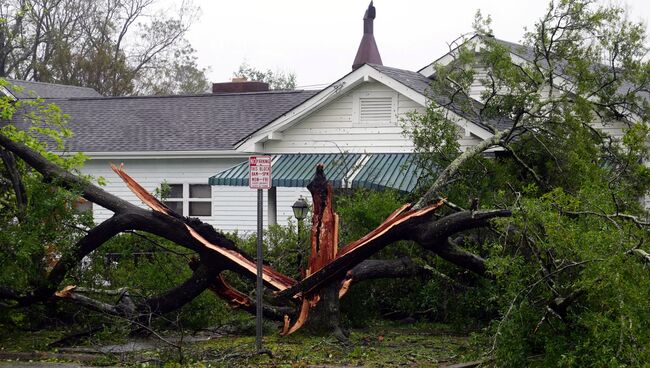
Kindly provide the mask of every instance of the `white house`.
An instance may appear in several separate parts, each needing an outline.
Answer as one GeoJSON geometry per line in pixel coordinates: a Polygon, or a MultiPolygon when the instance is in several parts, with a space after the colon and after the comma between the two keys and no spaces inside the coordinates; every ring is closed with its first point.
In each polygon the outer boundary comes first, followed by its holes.
{"type": "MultiPolygon", "coordinates": [[[[111,170],[110,163],[124,163],[126,171],[151,192],[165,182],[172,188],[167,202],[181,214],[198,217],[224,231],[250,231],[255,229],[256,194],[246,184],[246,160],[250,154],[273,154],[274,187],[265,196],[265,223],[284,223],[292,215],[291,205],[301,194],[306,195],[305,185],[311,178],[315,162],[324,161],[331,170],[328,176],[337,187],[392,187],[409,191],[416,184],[417,174],[408,157],[414,145],[404,132],[408,112],[424,111],[430,98],[445,106],[449,119],[460,127],[459,141],[462,147],[472,146],[492,135],[492,130],[474,113],[461,108],[444,97],[432,95],[429,87],[435,63],[448,63],[453,57],[453,51],[418,71],[410,71],[383,66],[373,35],[372,22],[376,13],[371,4],[364,18],[364,34],[351,72],[320,91],[269,91],[258,83],[237,81],[213,85],[213,94],[188,96],[102,97],[92,90],[30,82],[24,86],[58,104],[70,117],[70,127],[76,134],[67,144],[68,150],[85,152],[89,159],[82,172],[107,179],[106,190],[135,203],[140,203],[111,170]]],[[[522,46],[503,42],[511,48],[513,58],[527,59],[522,46]]],[[[481,84],[477,83],[470,102],[479,111],[481,84]]],[[[110,211],[97,207],[92,210],[98,222],[112,215],[110,211]]],[[[490,126],[506,126],[508,121],[490,121],[490,126]]]]}

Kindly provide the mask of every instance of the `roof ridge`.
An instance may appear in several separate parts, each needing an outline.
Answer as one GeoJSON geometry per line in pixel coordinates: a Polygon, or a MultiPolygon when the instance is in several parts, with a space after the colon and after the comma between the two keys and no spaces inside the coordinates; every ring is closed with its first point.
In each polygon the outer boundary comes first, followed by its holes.
{"type": "Polygon", "coordinates": [[[193,94],[162,95],[143,95],[121,96],[92,96],[84,97],[50,98],[47,100],[110,100],[133,99],[152,99],[175,98],[194,98],[223,97],[232,97],[246,95],[256,95],[289,94],[311,92],[315,93],[321,90],[308,90],[275,90],[271,91],[249,92],[227,93],[215,93],[193,94]]]}
{"type": "Polygon", "coordinates": [[[14,81],[22,83],[36,84],[45,85],[59,86],[69,88],[89,89],[90,90],[96,91],[93,87],[78,86],[59,83],[55,83],[36,81],[18,79],[10,78],[4,78],[5,80],[10,81],[14,81]]]}
{"type": "Polygon", "coordinates": [[[368,65],[376,69],[379,68],[379,69],[383,68],[386,69],[390,69],[398,71],[407,72],[420,75],[425,78],[427,78],[427,77],[421,74],[416,71],[411,71],[413,70],[399,68],[390,66],[377,64],[369,63],[368,64],[368,65]]]}

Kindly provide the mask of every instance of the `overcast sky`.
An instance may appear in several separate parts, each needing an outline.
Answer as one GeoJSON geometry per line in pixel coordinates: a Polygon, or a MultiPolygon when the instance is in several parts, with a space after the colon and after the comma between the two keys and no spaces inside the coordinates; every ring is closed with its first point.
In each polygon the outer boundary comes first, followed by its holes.
{"type": "MultiPolygon", "coordinates": [[[[228,81],[241,63],[245,61],[252,66],[262,69],[281,70],[296,73],[299,86],[328,85],[349,72],[363,33],[362,19],[369,0],[233,0],[227,1],[193,0],[201,8],[200,17],[193,25],[187,37],[197,51],[199,66],[210,68],[209,79],[213,82],[228,81]]],[[[521,40],[526,26],[531,27],[543,14],[547,7],[547,1],[525,0],[401,0],[374,0],[377,13],[374,29],[375,37],[384,65],[411,70],[417,70],[448,51],[448,44],[462,34],[470,32],[473,19],[478,8],[485,15],[492,15],[492,28],[498,38],[516,42],[521,40]]],[[[647,24],[650,14],[650,0],[622,0],[616,3],[625,5],[632,20],[642,20],[647,24]]]]}

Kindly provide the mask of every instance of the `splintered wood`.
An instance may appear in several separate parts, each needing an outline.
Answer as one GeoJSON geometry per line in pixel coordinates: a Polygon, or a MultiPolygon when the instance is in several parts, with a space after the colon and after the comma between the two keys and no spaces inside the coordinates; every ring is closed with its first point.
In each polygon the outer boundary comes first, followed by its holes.
{"type": "MultiPolygon", "coordinates": [[[[379,226],[358,240],[354,241],[338,250],[339,219],[332,206],[333,199],[332,188],[324,174],[324,166],[318,163],[314,178],[307,187],[312,195],[313,207],[310,240],[311,250],[304,278],[299,282],[265,265],[262,276],[265,284],[276,290],[276,297],[289,297],[299,299],[301,307],[294,325],[290,326],[290,316],[285,316],[281,335],[288,335],[300,329],[307,321],[310,309],[316,306],[321,299],[320,290],[327,285],[335,284],[339,286],[338,298],[343,297],[348,291],[353,281],[353,275],[348,271],[387,245],[403,236],[403,231],[415,222],[425,219],[444,203],[442,199],[432,205],[418,210],[411,210],[411,204],[405,204],[394,212],[379,226]]],[[[224,259],[223,269],[236,269],[252,278],[256,273],[256,266],[253,260],[232,248],[228,248],[218,244],[194,223],[173,211],[143,188],[120,167],[112,166],[113,170],[119,175],[134,194],[154,211],[174,217],[184,222],[189,234],[207,249],[224,259]]],[[[224,299],[233,307],[250,307],[252,302],[246,295],[234,289],[219,275],[213,282],[210,288],[215,294],[224,299]]],[[[60,292],[64,295],[69,292],[64,289],[60,292]]]]}
{"type": "MultiPolygon", "coordinates": [[[[323,268],[326,265],[336,258],[338,249],[338,215],[334,213],[332,205],[332,187],[325,177],[323,164],[316,165],[316,173],[314,179],[309,183],[307,187],[312,196],[313,209],[310,239],[311,251],[308,260],[308,265],[305,273],[307,277],[323,268]]],[[[302,294],[302,301],[300,311],[295,324],[289,329],[283,329],[282,335],[288,335],[296,331],[302,327],[307,320],[309,313],[309,309],[315,307],[320,299],[320,295],[316,292],[308,294],[302,294]]]]}
{"type": "MultiPolygon", "coordinates": [[[[211,242],[204,237],[198,230],[191,226],[186,221],[185,225],[190,235],[204,246],[242,268],[251,274],[256,276],[256,265],[254,261],[246,258],[242,254],[211,242]]],[[[145,204],[153,210],[180,219],[184,219],[181,215],[177,214],[151,194],[125,172],[121,164],[119,168],[111,164],[113,170],[121,177],[131,191],[145,204]]],[[[263,281],[269,286],[276,290],[284,290],[296,283],[293,279],[265,265],[263,269],[263,281]]]]}
{"type": "Polygon", "coordinates": [[[308,266],[306,272],[306,277],[318,271],[336,257],[338,248],[338,215],[334,213],[332,206],[332,185],[328,183],[324,173],[324,166],[320,163],[316,168],[316,174],[314,178],[307,187],[312,195],[313,207],[313,212],[310,238],[311,250],[308,260],[308,266]]]}

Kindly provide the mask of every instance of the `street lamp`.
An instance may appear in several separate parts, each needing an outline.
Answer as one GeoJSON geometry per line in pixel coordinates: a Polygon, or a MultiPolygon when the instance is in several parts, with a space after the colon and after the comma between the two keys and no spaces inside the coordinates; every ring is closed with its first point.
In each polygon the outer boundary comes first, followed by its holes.
{"type": "Polygon", "coordinates": [[[307,216],[309,208],[308,204],[304,198],[301,195],[298,200],[292,205],[292,209],[295,217],[297,220],[297,238],[298,242],[297,257],[297,267],[300,268],[302,263],[303,255],[304,251],[302,248],[301,234],[302,232],[302,222],[307,216]]]}
{"type": "Polygon", "coordinates": [[[292,209],[295,217],[297,219],[299,223],[304,219],[306,218],[309,208],[309,207],[305,199],[301,196],[300,196],[298,200],[292,205],[292,209]]]}

